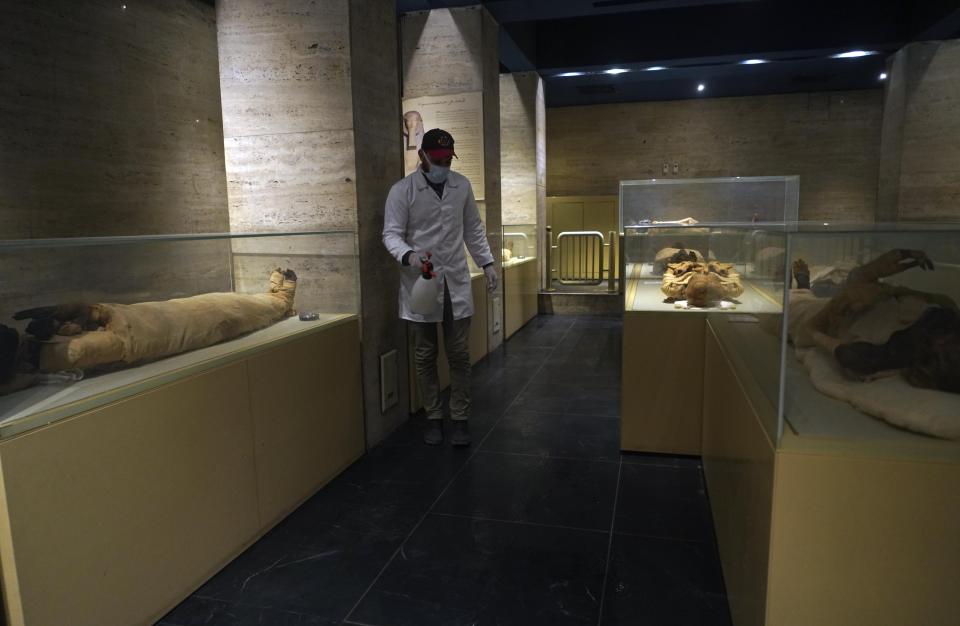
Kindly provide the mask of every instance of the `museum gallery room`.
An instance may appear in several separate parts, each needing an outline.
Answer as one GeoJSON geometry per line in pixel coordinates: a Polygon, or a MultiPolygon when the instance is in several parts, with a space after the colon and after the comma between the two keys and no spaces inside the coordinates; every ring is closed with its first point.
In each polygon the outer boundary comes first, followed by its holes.
{"type": "Polygon", "coordinates": [[[958,626],[960,604],[960,0],[0,0],[0,579],[4,625],[11,626],[958,626]]]}

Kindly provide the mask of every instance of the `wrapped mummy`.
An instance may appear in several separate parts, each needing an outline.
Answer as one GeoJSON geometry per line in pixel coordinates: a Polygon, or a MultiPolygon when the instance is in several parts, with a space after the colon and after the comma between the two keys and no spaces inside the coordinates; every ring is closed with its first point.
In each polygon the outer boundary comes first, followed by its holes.
{"type": "Polygon", "coordinates": [[[960,440],[960,307],[947,295],[914,290],[884,279],[914,268],[932,271],[935,265],[922,250],[895,249],[853,269],[832,298],[819,298],[811,288],[811,269],[800,259],[793,263],[793,275],[798,287],[790,292],[787,333],[815,388],[827,396],[846,402],[863,412],[902,428],[942,438],[960,440]]]}
{"type": "Polygon", "coordinates": [[[268,326],[293,314],[297,277],[293,271],[276,269],[271,275],[269,291],[260,294],[212,293],[165,301],[128,304],[71,304],[36,308],[16,313],[16,320],[31,320],[26,330],[32,341],[20,348],[22,358],[43,372],[130,366],[209,346],[268,326]]]}
{"type": "Polygon", "coordinates": [[[667,297],[668,302],[686,300],[691,306],[706,307],[714,306],[722,300],[734,300],[743,293],[739,272],[734,271],[733,264],[714,261],[706,263],[687,261],[679,263],[672,263],[668,265],[661,284],[661,290],[667,297]]]}
{"type": "Polygon", "coordinates": [[[654,262],[653,271],[657,274],[663,274],[671,263],[681,263],[687,261],[703,263],[705,260],[702,254],[697,250],[691,249],[687,249],[678,242],[674,247],[666,247],[657,252],[654,262]]]}

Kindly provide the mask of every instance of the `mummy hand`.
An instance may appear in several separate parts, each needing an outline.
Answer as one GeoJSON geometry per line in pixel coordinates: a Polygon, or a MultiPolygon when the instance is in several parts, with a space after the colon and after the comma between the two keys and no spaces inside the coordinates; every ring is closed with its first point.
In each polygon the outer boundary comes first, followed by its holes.
{"type": "Polygon", "coordinates": [[[925,252],[917,250],[898,249],[890,252],[898,256],[896,262],[899,272],[919,266],[923,270],[934,270],[934,265],[925,252]]]}

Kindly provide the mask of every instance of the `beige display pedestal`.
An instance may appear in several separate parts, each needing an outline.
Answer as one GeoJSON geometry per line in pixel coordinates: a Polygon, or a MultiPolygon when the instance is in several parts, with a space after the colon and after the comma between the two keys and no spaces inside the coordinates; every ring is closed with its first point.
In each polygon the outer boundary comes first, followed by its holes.
{"type": "Polygon", "coordinates": [[[706,335],[702,447],[705,473],[734,626],[900,626],[906,624],[945,626],[956,624],[960,610],[960,531],[960,456],[954,443],[918,439],[913,448],[875,442],[799,436],[788,429],[777,447],[763,423],[771,423],[772,406],[734,354],[728,352],[708,322],[706,335]]]}
{"type": "Polygon", "coordinates": [[[0,441],[0,549],[6,622],[12,626],[152,624],[364,452],[360,381],[359,324],[356,316],[344,314],[273,341],[257,344],[171,372],[161,383],[115,401],[104,395],[102,405],[0,441]]]}
{"type": "MultiPolygon", "coordinates": [[[[483,274],[474,274],[471,280],[471,286],[474,305],[474,315],[471,321],[470,336],[469,340],[470,348],[471,364],[475,364],[488,354],[488,309],[486,280],[483,274]]],[[[423,407],[418,385],[414,357],[414,347],[412,334],[408,333],[410,413],[414,413],[423,407]]],[[[439,344],[438,375],[441,390],[449,386],[449,367],[446,357],[442,333],[438,331],[439,344]]]]}
{"type": "Polygon", "coordinates": [[[693,455],[700,455],[705,314],[697,311],[671,312],[625,311],[623,323],[621,394],[621,450],[693,455]]]}
{"type": "MultiPolygon", "coordinates": [[[[677,309],[663,301],[659,278],[638,278],[640,267],[632,264],[627,270],[622,348],[621,405],[621,449],[627,451],[696,455],[701,453],[705,333],[707,316],[712,311],[699,309],[677,309]]],[[[757,313],[773,313],[778,311],[779,303],[767,291],[745,280],[744,289],[736,312],[757,313]]]]}
{"type": "Polygon", "coordinates": [[[538,314],[539,278],[537,258],[532,257],[517,261],[510,261],[503,264],[504,300],[504,322],[505,340],[509,338],[538,314]]]}

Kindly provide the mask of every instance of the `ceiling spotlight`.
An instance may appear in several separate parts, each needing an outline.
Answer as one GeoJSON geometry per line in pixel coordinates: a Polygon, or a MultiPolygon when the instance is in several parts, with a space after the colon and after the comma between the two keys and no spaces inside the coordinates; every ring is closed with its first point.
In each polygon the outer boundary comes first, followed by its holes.
{"type": "Polygon", "coordinates": [[[613,68],[604,71],[605,74],[616,75],[629,72],[629,70],[628,69],[620,68],[613,68]]]}
{"type": "Polygon", "coordinates": [[[706,87],[704,83],[700,83],[699,85],[698,83],[697,90],[698,92],[702,92],[704,91],[706,87]]]}
{"type": "Polygon", "coordinates": [[[858,58],[878,54],[874,51],[856,50],[846,52],[833,55],[832,54],[832,58],[845,59],[854,58],[858,58]]]}
{"type": "Polygon", "coordinates": [[[882,81],[887,79],[888,78],[888,74],[886,72],[882,72],[879,76],[878,78],[882,81]]]}
{"type": "Polygon", "coordinates": [[[665,70],[668,68],[664,66],[650,66],[652,67],[645,68],[644,72],[645,71],[658,71],[665,70]]]}
{"type": "Polygon", "coordinates": [[[555,75],[558,77],[574,77],[581,76],[585,75],[585,72],[574,71],[572,72],[566,72],[555,75]]]}
{"type": "Polygon", "coordinates": [[[763,59],[746,59],[748,60],[741,61],[740,64],[747,65],[754,65],[765,64],[770,61],[763,59]]]}

